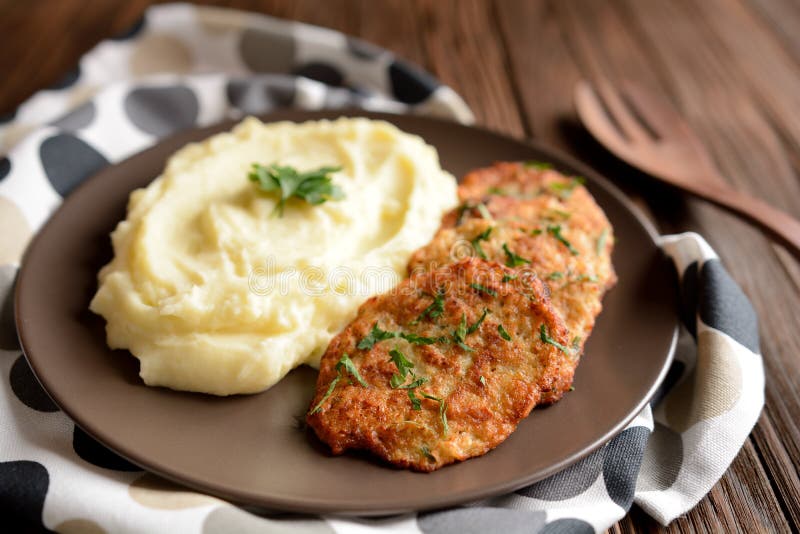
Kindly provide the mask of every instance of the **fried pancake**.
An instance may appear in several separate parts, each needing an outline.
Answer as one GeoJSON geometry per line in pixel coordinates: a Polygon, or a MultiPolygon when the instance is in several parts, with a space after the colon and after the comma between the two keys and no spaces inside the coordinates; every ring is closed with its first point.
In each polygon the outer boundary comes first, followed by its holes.
{"type": "Polygon", "coordinates": [[[575,365],[566,328],[552,307],[545,287],[539,279],[512,278],[515,272],[505,266],[473,257],[407,278],[390,293],[371,298],[362,305],[355,320],[331,342],[322,359],[316,392],[306,421],[336,455],[350,449],[367,450],[393,464],[419,471],[432,471],[447,464],[484,454],[505,440],[537,404],[556,401],[571,385],[575,365]]]}
{"type": "Polygon", "coordinates": [[[575,180],[552,170],[529,167],[519,163],[499,163],[494,166],[468,173],[459,189],[462,206],[445,215],[442,227],[429,244],[415,252],[409,261],[408,270],[412,273],[434,269],[467,255],[478,256],[512,266],[537,275],[549,285],[553,305],[563,319],[570,334],[571,343],[581,352],[602,307],[601,299],[605,291],[615,284],[616,277],[611,261],[614,239],[611,225],[585,187],[575,180]]]}

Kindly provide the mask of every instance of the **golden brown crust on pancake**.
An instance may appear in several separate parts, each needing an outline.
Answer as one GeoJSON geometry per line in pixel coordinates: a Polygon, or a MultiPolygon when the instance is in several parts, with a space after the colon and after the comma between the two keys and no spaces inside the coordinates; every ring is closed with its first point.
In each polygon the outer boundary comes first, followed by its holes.
{"type": "Polygon", "coordinates": [[[388,294],[373,297],[362,305],[355,320],[331,342],[321,362],[316,391],[307,420],[316,433],[337,455],[349,449],[367,450],[395,465],[421,471],[431,471],[449,463],[484,454],[505,440],[536,404],[556,401],[571,385],[575,365],[567,331],[550,304],[544,284],[535,277],[514,277],[514,271],[497,263],[471,258],[410,277],[388,294]],[[401,382],[395,350],[411,364],[401,382]],[[346,354],[366,387],[340,362],[346,354]],[[370,334],[376,326],[387,334],[370,345],[370,334]],[[401,388],[421,379],[425,382],[410,390],[401,388]],[[409,391],[420,401],[416,411],[409,391]]]}

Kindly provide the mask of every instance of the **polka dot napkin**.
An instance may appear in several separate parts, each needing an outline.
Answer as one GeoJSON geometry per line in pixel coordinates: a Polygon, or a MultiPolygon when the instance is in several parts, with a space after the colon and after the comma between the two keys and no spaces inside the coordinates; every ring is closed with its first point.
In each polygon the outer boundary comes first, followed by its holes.
{"type": "Polygon", "coordinates": [[[703,239],[693,233],[662,237],[662,245],[681,275],[684,330],[674,363],[657,398],[618,437],[582,461],[545,480],[511,494],[448,510],[375,520],[264,515],[170,484],[123,460],[80,430],[55,406],[36,381],[17,344],[12,309],[14,278],[24,249],[32,235],[76,185],[102,167],[133,154],[180,129],[287,106],[311,109],[348,106],[441,116],[469,124],[473,116],[458,95],[418,69],[397,59],[389,52],[329,30],[232,10],[170,4],[150,8],[140,23],[125,34],[99,44],[59,83],[34,95],[10,116],[0,118],[0,455],[0,505],[4,527],[18,524],[20,531],[100,532],[427,532],[591,532],[606,529],[625,514],[634,502],[663,524],[692,508],[724,473],[756,421],[763,404],[764,375],[758,344],[757,321],[750,304],[703,239]]]}

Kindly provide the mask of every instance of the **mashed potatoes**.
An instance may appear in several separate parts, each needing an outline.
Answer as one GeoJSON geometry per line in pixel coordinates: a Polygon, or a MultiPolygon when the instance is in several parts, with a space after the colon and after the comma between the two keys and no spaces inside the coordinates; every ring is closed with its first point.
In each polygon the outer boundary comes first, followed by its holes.
{"type": "Polygon", "coordinates": [[[129,349],[141,362],[141,376],[147,384],[220,395],[257,392],[272,386],[298,364],[316,365],[329,340],[353,318],[359,305],[371,295],[388,290],[403,277],[410,254],[430,240],[438,227],[442,213],[456,204],[455,179],[440,168],[437,152],[420,138],[404,133],[388,123],[359,119],[266,125],[250,117],[231,131],[181,149],[170,159],[163,174],[145,188],[131,193],[127,217],[112,234],[115,258],[99,272],[99,288],[89,307],[106,319],[109,347],[129,349]],[[282,218],[272,213],[280,196],[261,192],[246,176],[253,163],[279,163],[304,171],[326,166],[342,166],[331,178],[344,192],[346,198],[314,206],[295,198],[288,200],[282,218]]]}

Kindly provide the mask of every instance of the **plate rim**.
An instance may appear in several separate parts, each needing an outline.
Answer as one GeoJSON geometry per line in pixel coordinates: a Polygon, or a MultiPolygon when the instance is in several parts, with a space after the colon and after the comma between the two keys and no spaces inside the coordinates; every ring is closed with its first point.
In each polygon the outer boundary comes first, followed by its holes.
{"type": "MultiPolygon", "coordinates": [[[[390,506],[367,508],[333,508],[324,500],[304,497],[301,504],[296,497],[273,495],[266,499],[245,491],[239,492],[212,486],[183,473],[174,472],[170,467],[140,456],[134,451],[127,452],[123,443],[116,443],[112,436],[100,438],[103,433],[81,417],[76,417],[47,386],[27,348],[26,339],[36,334],[28,331],[21,317],[23,288],[27,285],[29,257],[41,243],[41,237],[55,221],[56,215],[71,197],[101,178],[108,169],[125,163],[176,137],[185,135],[189,132],[201,132],[210,135],[228,130],[243,118],[227,119],[203,126],[182,129],[116,162],[104,167],[81,182],[49,216],[46,222],[40,227],[27,247],[17,273],[14,298],[14,316],[20,347],[38,382],[61,411],[86,433],[116,454],[143,469],[194,490],[239,504],[256,506],[262,509],[294,513],[307,513],[349,517],[356,516],[383,516],[402,513],[436,510],[510,492],[544,479],[574,464],[600,448],[624,430],[641,412],[653,397],[664,380],[674,359],[680,327],[680,319],[676,308],[670,344],[656,379],[635,407],[605,433],[580,451],[525,477],[516,477],[508,481],[457,493],[447,493],[432,499],[420,506],[390,506]]],[[[374,111],[357,108],[306,110],[290,108],[252,115],[265,123],[289,120],[297,123],[313,120],[333,120],[337,117],[362,117],[390,122],[397,117],[436,123],[444,127],[472,130],[541,152],[551,159],[557,169],[571,169],[601,187],[626,209],[646,232],[659,254],[667,258],[659,243],[660,235],[653,224],[641,211],[613,182],[578,159],[557,148],[533,139],[521,139],[495,131],[481,125],[468,125],[437,117],[374,111]]]]}

